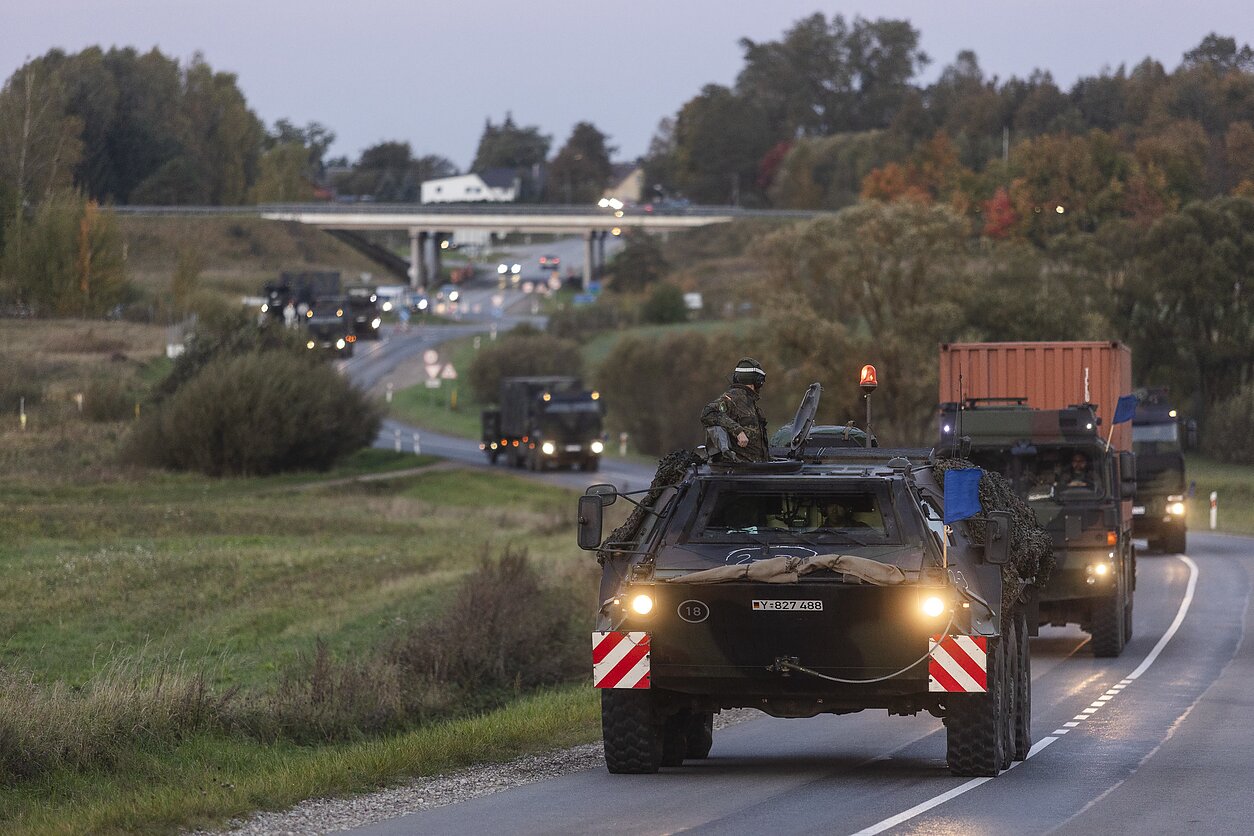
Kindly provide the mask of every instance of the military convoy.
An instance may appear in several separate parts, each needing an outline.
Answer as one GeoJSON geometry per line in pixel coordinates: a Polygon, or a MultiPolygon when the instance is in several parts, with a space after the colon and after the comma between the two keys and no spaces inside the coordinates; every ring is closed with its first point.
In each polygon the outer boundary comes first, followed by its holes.
{"type": "Polygon", "coordinates": [[[1119,656],[1131,635],[1136,559],[1132,538],[1132,501],[1137,483],[1137,468],[1128,425],[1112,425],[1119,397],[1131,392],[1131,356],[1125,345],[1109,342],[1071,343],[983,343],[942,345],[940,353],[939,448],[956,450],[984,469],[1001,474],[1028,503],[1052,539],[1055,564],[1049,583],[1039,590],[1031,632],[1040,624],[1076,623],[1091,635],[1094,655],[1105,657],[1119,656]]]}
{"type": "Polygon", "coordinates": [[[601,690],[603,732],[607,767],[613,773],[647,773],[709,755],[715,712],[749,706],[786,719],[878,709],[902,715],[925,711],[945,719],[948,767],[957,776],[991,776],[1027,755],[1031,744],[1029,612],[1024,602],[1044,579],[1039,535],[1026,508],[983,508],[988,478],[962,462],[940,460],[929,450],[856,447],[842,428],[813,429],[820,387],[814,383],[772,462],[723,464],[705,448],[665,458],[649,490],[622,494],[611,485],[595,485],[579,500],[578,539],[581,548],[597,551],[603,570],[593,641],[594,684],[601,690]],[[979,503],[957,520],[958,500],[947,501],[954,469],[979,478],[979,503]],[[625,524],[603,537],[604,509],[621,499],[635,506],[625,524]]]}
{"type": "Polygon", "coordinates": [[[516,467],[540,470],[578,466],[585,471],[597,471],[604,450],[603,411],[599,392],[585,389],[578,378],[565,376],[507,377],[500,384],[499,406],[482,411],[482,439],[480,446],[491,464],[501,458],[516,467]]]}
{"type": "Polygon", "coordinates": [[[376,290],[368,286],[352,286],[341,292],[340,273],[332,271],[282,272],[277,282],[268,282],[263,287],[262,317],[295,327],[303,326],[307,333],[306,346],[311,350],[320,350],[344,357],[351,356],[357,340],[376,340],[380,338],[381,318],[376,290]]]}

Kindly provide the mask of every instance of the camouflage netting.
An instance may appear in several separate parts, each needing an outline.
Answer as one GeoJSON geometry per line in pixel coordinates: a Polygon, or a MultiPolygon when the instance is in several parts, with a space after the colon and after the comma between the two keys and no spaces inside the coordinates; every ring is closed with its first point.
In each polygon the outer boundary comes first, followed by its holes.
{"type": "MultiPolygon", "coordinates": [[[[634,542],[646,515],[645,507],[651,506],[657,499],[663,487],[677,484],[684,476],[689,468],[703,461],[692,450],[677,450],[660,459],[655,475],[650,485],[648,493],[640,500],[641,506],[635,507],[625,522],[611,532],[604,542],[610,543],[634,542]]],[[[598,562],[603,563],[609,556],[604,548],[598,551],[598,562]]]]}
{"type": "MultiPolygon", "coordinates": [[[[1005,510],[1010,512],[1010,561],[1003,569],[1003,590],[1002,613],[1008,613],[1026,585],[1031,584],[1039,589],[1043,587],[1051,574],[1055,563],[1051,539],[1048,533],[1039,526],[1034,513],[1023,498],[1016,493],[1006,479],[996,472],[984,471],[979,483],[979,499],[983,511],[1005,510]]],[[[975,464],[960,458],[938,459],[933,469],[938,485],[943,488],[944,472],[951,469],[976,468],[975,464]]],[[[978,516],[965,521],[974,543],[984,544],[986,522],[978,516]]]]}

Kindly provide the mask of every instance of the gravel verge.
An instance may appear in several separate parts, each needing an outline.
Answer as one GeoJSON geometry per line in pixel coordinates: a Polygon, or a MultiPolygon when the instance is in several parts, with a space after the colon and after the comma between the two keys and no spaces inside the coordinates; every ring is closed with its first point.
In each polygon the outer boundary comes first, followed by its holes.
{"type": "MultiPolygon", "coordinates": [[[[233,822],[228,830],[217,832],[250,836],[287,836],[338,832],[492,794],[504,790],[584,770],[605,767],[602,743],[597,742],[539,754],[523,756],[507,762],[481,765],[448,774],[425,777],[400,786],[350,798],[324,798],[307,800],[286,811],[260,813],[248,819],[233,822]]],[[[762,715],[755,709],[732,709],[715,716],[714,729],[722,729],[762,715]]],[[[198,831],[190,836],[209,836],[209,832],[198,831]]]]}

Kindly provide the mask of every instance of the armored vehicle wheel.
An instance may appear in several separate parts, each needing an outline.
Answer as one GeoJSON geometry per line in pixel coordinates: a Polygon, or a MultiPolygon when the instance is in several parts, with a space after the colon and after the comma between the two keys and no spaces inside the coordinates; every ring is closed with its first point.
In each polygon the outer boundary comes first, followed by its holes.
{"type": "Polygon", "coordinates": [[[1014,760],[1025,760],[1032,745],[1031,726],[1031,659],[1029,633],[1026,616],[1021,610],[1014,615],[1015,636],[1017,647],[1015,687],[1016,695],[1012,745],[1014,760]]]}
{"type": "Polygon", "coordinates": [[[712,732],[713,712],[692,712],[688,718],[686,732],[687,742],[685,754],[686,759],[704,759],[708,757],[712,744],[712,732]]]}
{"type": "Polygon", "coordinates": [[[661,762],[661,766],[680,766],[685,758],[687,747],[687,729],[691,713],[685,710],[672,715],[666,719],[663,732],[663,752],[661,762]]]}
{"type": "Polygon", "coordinates": [[[1110,595],[1094,601],[1091,622],[1092,649],[1095,657],[1117,657],[1122,653],[1126,640],[1125,629],[1125,597],[1123,573],[1119,574],[1115,588],[1110,595]]]}
{"type": "Polygon", "coordinates": [[[648,690],[603,689],[601,695],[603,739],[608,772],[619,774],[643,774],[656,772],[663,761],[663,724],[654,717],[653,694],[648,690]]]}
{"type": "Polygon", "coordinates": [[[945,722],[947,730],[947,763],[952,775],[964,777],[995,777],[1000,771],[1009,742],[1006,738],[1006,721],[1007,703],[1003,689],[1005,678],[1003,674],[1004,663],[1001,638],[990,638],[987,659],[987,692],[979,694],[954,694],[949,697],[945,722]]]}
{"type": "Polygon", "coordinates": [[[1003,695],[1005,709],[1002,715],[1003,723],[1003,735],[1002,758],[1000,764],[1002,770],[1008,769],[1013,761],[1014,751],[1014,739],[1017,717],[1019,712],[1017,683],[1018,675],[1017,653],[1018,645],[1014,622],[1011,618],[1006,623],[1006,628],[999,646],[1002,655],[1001,676],[1001,691],[1003,695]]]}

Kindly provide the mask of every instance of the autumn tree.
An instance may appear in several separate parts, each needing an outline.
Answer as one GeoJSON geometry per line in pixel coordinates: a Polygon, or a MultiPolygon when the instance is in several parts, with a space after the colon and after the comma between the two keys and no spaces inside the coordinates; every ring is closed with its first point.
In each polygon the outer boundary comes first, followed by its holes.
{"type": "Polygon", "coordinates": [[[550,201],[570,204],[595,202],[601,195],[609,180],[612,169],[610,155],[617,149],[607,143],[608,137],[589,122],[580,122],[575,125],[569,138],[550,163],[548,171],[548,196],[550,201]]]}

